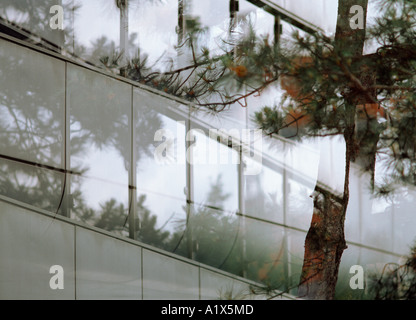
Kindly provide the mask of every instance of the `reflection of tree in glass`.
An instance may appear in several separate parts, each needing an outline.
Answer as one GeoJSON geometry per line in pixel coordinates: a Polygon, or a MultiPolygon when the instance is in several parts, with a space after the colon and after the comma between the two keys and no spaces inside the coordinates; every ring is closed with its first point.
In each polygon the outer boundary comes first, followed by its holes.
{"type": "MultiPolygon", "coordinates": [[[[243,234],[240,228],[240,219],[235,215],[223,211],[224,203],[230,196],[223,191],[223,184],[219,175],[207,195],[206,202],[215,204],[215,206],[206,206],[202,204],[194,204],[188,221],[178,221],[177,230],[172,233],[157,226],[157,214],[152,213],[151,209],[145,205],[146,195],[139,195],[137,202],[137,211],[140,222],[139,230],[137,234],[138,241],[187,257],[189,256],[189,241],[193,244],[193,258],[197,261],[239,275],[243,275],[245,270],[248,278],[265,283],[271,290],[284,288],[286,281],[283,266],[285,262],[281,253],[275,254],[276,241],[279,241],[278,246],[283,247],[280,236],[272,232],[263,224],[248,224],[243,234]],[[246,239],[246,249],[243,253],[242,240],[246,239]]],[[[79,208],[82,215],[81,219],[97,227],[113,232],[120,233],[128,229],[124,206],[112,199],[102,204],[99,213],[81,204],[79,208]]],[[[183,206],[184,212],[187,206],[183,206]]]]}
{"type": "Polygon", "coordinates": [[[137,203],[137,209],[140,222],[139,230],[137,234],[137,239],[142,242],[151,245],[164,249],[168,249],[170,245],[169,244],[169,240],[170,235],[169,231],[163,231],[162,228],[157,228],[157,216],[152,214],[150,210],[144,205],[146,199],[146,195],[139,195],[137,203]]]}
{"type": "MultiPolygon", "coordinates": [[[[74,50],[74,54],[79,57],[98,67],[104,67],[107,69],[112,70],[118,66],[124,56],[118,45],[113,41],[104,35],[91,42],[91,46],[87,47],[81,44],[76,44],[74,50]]],[[[139,52],[139,49],[136,50],[137,46],[136,42],[138,37],[137,33],[133,33],[129,35],[128,44],[130,55],[139,52]]]]}
{"type": "MultiPolygon", "coordinates": [[[[13,198],[53,212],[62,213],[65,202],[63,190],[70,183],[65,179],[64,166],[64,90],[57,92],[55,87],[46,88],[43,82],[39,80],[36,68],[29,67],[28,56],[12,56],[0,53],[2,71],[7,77],[2,76],[0,80],[0,139],[2,158],[0,162],[0,193],[13,198]],[[12,159],[27,159],[29,154],[31,162],[17,163],[12,159]],[[24,75],[20,72],[24,68],[24,75]]],[[[75,123],[79,126],[72,130],[70,147],[71,157],[81,157],[93,145],[100,149],[113,146],[124,159],[126,170],[130,164],[130,145],[122,142],[129,140],[129,114],[123,114],[117,106],[120,101],[113,100],[117,90],[106,92],[93,83],[80,82],[75,91],[80,103],[71,110],[71,126],[75,123]],[[99,111],[92,108],[94,101],[102,100],[99,111]]],[[[115,231],[124,227],[128,208],[123,204],[115,204],[113,198],[100,204],[100,208],[96,210],[88,207],[73,175],[71,185],[71,202],[77,205],[71,209],[75,216],[81,217],[83,221],[91,221],[101,227],[115,231]],[[107,217],[110,210],[115,210],[116,218],[107,217]],[[98,215],[99,219],[92,219],[92,215],[98,215]]],[[[25,17],[19,25],[33,32],[41,35],[49,25],[49,10],[52,1],[36,1],[36,8],[32,0],[4,1],[0,12],[3,17],[7,17],[6,10],[12,10],[14,16],[20,11],[25,17]]],[[[139,113],[135,122],[136,130],[137,163],[144,154],[151,155],[150,146],[153,142],[153,134],[162,124],[156,112],[150,110],[147,114],[139,113]]],[[[116,46],[104,37],[93,42],[92,57],[99,57],[101,52],[116,51],[116,46]]],[[[84,165],[71,163],[71,170],[83,176],[90,169],[84,165]]],[[[137,35],[131,35],[130,41],[132,48],[137,35]]],[[[50,74],[57,72],[50,66],[50,74]]]]}
{"type": "Polygon", "coordinates": [[[60,202],[64,180],[63,169],[64,105],[63,78],[56,77],[60,73],[55,69],[56,64],[44,65],[45,60],[36,55],[29,55],[25,50],[15,51],[11,45],[0,48],[0,151],[1,155],[0,186],[0,193],[50,211],[56,212],[60,202]],[[40,81],[38,80],[45,74],[56,75],[40,81]],[[21,162],[13,162],[14,158],[21,159],[21,162]]]}
{"type": "MultiPolygon", "coordinates": [[[[234,260],[235,263],[231,263],[234,270],[239,269],[236,273],[241,275],[241,262],[238,263],[232,258],[234,246],[239,229],[238,220],[235,215],[224,211],[224,201],[229,198],[229,194],[224,193],[220,174],[215,183],[213,183],[206,197],[206,202],[211,205],[199,204],[191,204],[187,221],[178,221],[177,231],[172,235],[172,244],[177,246],[173,250],[177,253],[184,256],[193,256],[195,260],[215,267],[226,268],[225,264],[229,264],[229,259],[234,260]]],[[[185,211],[188,209],[184,206],[185,211]]]]}
{"type": "MultiPolygon", "coordinates": [[[[59,73],[63,66],[58,63],[52,63],[38,54],[23,50],[15,50],[12,45],[0,48],[0,154],[0,193],[9,197],[55,213],[63,213],[66,202],[62,189],[69,186],[69,180],[65,178],[64,144],[65,136],[65,89],[64,72],[59,73]],[[44,81],[39,81],[39,77],[45,77],[44,81]],[[55,76],[49,78],[46,74],[55,76]]],[[[127,169],[130,163],[130,144],[124,142],[130,139],[129,124],[130,111],[126,115],[118,109],[118,101],[114,99],[117,90],[103,92],[102,88],[92,83],[87,84],[81,81],[78,85],[76,93],[80,103],[70,110],[71,123],[79,125],[71,131],[70,157],[83,158],[87,150],[93,145],[99,148],[112,147],[120,153],[127,169]],[[98,111],[92,108],[94,99],[103,99],[98,111]]],[[[139,113],[135,119],[137,162],[146,154],[151,155],[150,146],[153,142],[153,134],[161,125],[161,120],[155,111],[149,109],[149,113],[139,113]]],[[[73,210],[74,215],[89,221],[91,214],[100,214],[87,207],[73,174],[71,189],[71,202],[77,203],[73,210]]],[[[87,167],[72,163],[71,169],[82,176],[88,172],[87,167]]],[[[103,214],[112,208],[108,203],[102,203],[102,208],[98,210],[103,214]]],[[[124,205],[125,217],[128,211],[124,205]]],[[[124,226],[124,220],[118,227],[124,226]]],[[[73,85],[69,81],[66,85],[73,85]]]]}
{"type": "Polygon", "coordinates": [[[101,209],[97,221],[94,225],[99,228],[111,231],[119,232],[123,231],[126,217],[125,216],[126,209],[122,203],[118,204],[115,199],[110,199],[110,200],[105,202],[105,203],[100,205],[101,209]]]}
{"type": "Polygon", "coordinates": [[[68,15],[76,11],[79,7],[79,5],[72,2],[51,0],[1,0],[0,16],[7,20],[15,23],[21,28],[31,32],[33,34],[39,36],[59,47],[64,46],[65,42],[67,43],[71,41],[73,30],[70,28],[64,28],[64,30],[52,30],[50,27],[50,19],[54,15],[50,13],[50,8],[54,5],[61,5],[63,8],[64,16],[64,20],[67,21],[70,19],[68,15]]]}
{"type": "Polygon", "coordinates": [[[406,261],[401,265],[394,263],[386,264],[380,274],[371,274],[370,290],[376,300],[416,300],[416,246],[414,245],[411,249],[410,255],[406,259],[406,261]]]}
{"type": "MultiPolygon", "coordinates": [[[[87,173],[90,164],[87,159],[90,152],[105,152],[110,156],[122,159],[124,163],[124,172],[126,176],[130,169],[131,163],[130,123],[131,119],[131,92],[129,87],[110,79],[79,68],[69,68],[68,73],[68,96],[70,100],[71,156],[71,165],[77,165],[87,173]]],[[[145,155],[152,156],[151,149],[155,132],[162,126],[161,118],[156,111],[150,109],[146,112],[136,112],[134,121],[136,162],[135,166],[139,167],[139,162],[145,155]]],[[[78,217],[83,219],[85,203],[77,203],[72,212],[78,217]]],[[[71,192],[81,189],[83,180],[78,182],[74,178],[71,187],[71,192]]],[[[127,203],[123,207],[126,221],[129,209],[127,203]]],[[[101,209],[95,212],[98,216],[103,213],[101,209]]],[[[125,193],[128,193],[126,180],[126,186],[125,193]]],[[[120,226],[126,226],[125,221],[120,226]]]]}

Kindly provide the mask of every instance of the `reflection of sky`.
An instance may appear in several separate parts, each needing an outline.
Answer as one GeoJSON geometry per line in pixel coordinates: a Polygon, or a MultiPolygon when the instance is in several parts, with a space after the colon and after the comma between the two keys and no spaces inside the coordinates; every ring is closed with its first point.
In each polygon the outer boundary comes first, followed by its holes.
{"type": "MultiPolygon", "coordinates": [[[[120,14],[115,5],[115,1],[109,0],[105,1],[97,0],[91,0],[85,1],[75,0],[74,4],[79,4],[79,7],[75,13],[74,27],[75,31],[75,41],[80,44],[90,47],[92,41],[96,40],[104,35],[111,40],[115,41],[116,45],[119,41],[119,22],[120,14]]],[[[73,2],[68,0],[66,1],[73,2]]]]}
{"type": "MultiPolygon", "coordinates": [[[[186,184],[186,170],[183,153],[179,152],[184,150],[185,132],[184,126],[166,117],[161,116],[163,123],[162,128],[170,132],[174,140],[173,144],[177,146],[182,144],[182,148],[178,147],[178,150],[173,151],[177,159],[170,159],[165,164],[155,162],[153,147],[151,150],[152,155],[148,156],[141,155],[137,168],[137,192],[138,196],[144,193],[146,194],[146,200],[143,205],[150,209],[152,213],[158,215],[158,226],[163,225],[171,216],[175,212],[175,219],[183,218],[184,212],[182,208],[185,204],[186,198],[185,190],[186,184]]],[[[154,142],[158,145],[163,142],[154,142]]]]}
{"type": "Polygon", "coordinates": [[[113,147],[108,147],[106,146],[101,149],[96,148],[94,145],[91,145],[86,153],[82,153],[84,163],[89,169],[83,176],[82,183],[80,187],[84,198],[87,202],[88,206],[97,210],[100,208],[99,204],[103,204],[111,199],[116,199],[118,203],[122,202],[126,209],[128,205],[128,173],[125,168],[124,161],[117,150],[113,147]]]}
{"type": "Polygon", "coordinates": [[[233,212],[238,211],[238,194],[237,187],[238,183],[237,168],[238,155],[237,155],[236,151],[232,150],[227,147],[220,144],[211,143],[207,138],[196,132],[196,141],[195,139],[193,150],[196,155],[194,161],[193,171],[195,179],[194,186],[195,202],[213,206],[221,205],[225,210],[233,212]],[[206,198],[210,190],[212,185],[215,185],[219,176],[223,186],[223,194],[229,194],[229,197],[225,200],[223,204],[217,203],[207,203],[206,198]],[[216,164],[211,164],[209,158],[212,154],[217,155],[216,160],[220,163],[216,164]]]}

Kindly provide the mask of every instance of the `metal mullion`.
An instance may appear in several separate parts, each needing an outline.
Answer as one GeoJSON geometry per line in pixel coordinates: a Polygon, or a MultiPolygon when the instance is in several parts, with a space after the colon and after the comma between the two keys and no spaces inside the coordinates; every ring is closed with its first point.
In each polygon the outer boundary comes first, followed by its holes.
{"type": "Polygon", "coordinates": [[[244,169],[243,154],[242,150],[243,148],[240,143],[239,150],[239,163],[237,168],[238,172],[238,210],[240,214],[241,223],[242,241],[242,250],[243,270],[243,277],[246,278],[247,276],[246,259],[247,261],[246,253],[247,255],[246,248],[246,220],[245,216],[246,212],[245,207],[245,184],[244,169]]]}
{"type": "MultiPolygon", "coordinates": [[[[287,290],[291,285],[290,281],[291,271],[290,264],[289,243],[289,232],[286,227],[283,227],[283,241],[284,245],[283,254],[283,259],[285,262],[283,268],[285,276],[286,281],[285,285],[287,290]]],[[[282,197],[283,203],[282,208],[283,206],[283,225],[287,226],[288,201],[288,180],[287,175],[286,164],[285,162],[283,166],[282,183],[282,189],[283,193],[282,197]]]]}
{"type": "Polygon", "coordinates": [[[186,188],[187,192],[186,197],[187,195],[186,203],[187,213],[186,211],[187,216],[186,218],[187,224],[188,240],[187,244],[188,250],[188,255],[191,260],[195,258],[193,238],[193,233],[192,231],[193,227],[191,222],[192,214],[192,207],[194,202],[193,187],[193,176],[192,157],[193,157],[192,153],[189,153],[190,160],[186,157],[191,144],[191,139],[187,139],[188,134],[190,133],[191,127],[191,110],[192,106],[190,106],[188,116],[185,123],[185,149],[186,155],[185,153],[186,173],[186,188]]]}
{"type": "Polygon", "coordinates": [[[70,117],[68,87],[68,64],[69,63],[65,62],[65,67],[64,78],[65,76],[64,85],[65,96],[64,101],[64,140],[64,171],[65,169],[64,178],[64,189],[62,215],[71,218],[71,206],[72,202],[71,195],[71,176],[69,172],[71,168],[70,159],[70,117]]]}
{"type": "Polygon", "coordinates": [[[134,240],[137,240],[137,233],[140,221],[137,215],[137,189],[136,164],[137,156],[135,143],[136,139],[136,132],[135,128],[136,118],[136,114],[134,106],[134,91],[133,86],[131,86],[130,117],[129,125],[130,139],[130,155],[129,178],[129,230],[129,237],[134,240]]]}

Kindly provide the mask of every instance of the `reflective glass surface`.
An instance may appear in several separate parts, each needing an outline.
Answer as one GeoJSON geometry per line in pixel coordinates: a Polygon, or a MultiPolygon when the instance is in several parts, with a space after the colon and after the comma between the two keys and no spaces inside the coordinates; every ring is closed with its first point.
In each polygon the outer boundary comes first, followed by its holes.
{"type": "Polygon", "coordinates": [[[284,237],[283,228],[279,226],[248,218],[246,218],[243,223],[244,227],[242,232],[244,241],[244,249],[243,253],[245,270],[248,278],[252,280],[258,281],[283,289],[288,276],[286,268],[287,261],[286,254],[287,249],[284,237]]]}
{"type": "MultiPolygon", "coordinates": [[[[66,214],[69,207],[73,218],[95,227],[129,237],[129,213],[136,216],[136,240],[226,271],[287,289],[296,286],[301,274],[306,232],[310,226],[313,209],[313,192],[317,182],[338,193],[343,191],[345,163],[345,144],[341,138],[298,143],[289,138],[295,131],[285,133],[286,138],[262,138],[262,158],[256,160],[245,158],[241,165],[238,146],[210,137],[209,129],[220,129],[241,139],[243,128],[253,128],[252,115],[264,105],[274,106],[285,93],[278,87],[263,91],[259,97],[249,97],[246,109],[237,104],[217,114],[197,110],[162,93],[153,93],[133,84],[70,62],[0,39],[0,194],[54,213],[66,214]],[[241,167],[252,161],[260,169],[255,175],[243,175],[241,167]]],[[[141,53],[158,71],[190,62],[190,50],[176,47],[193,25],[204,26],[206,33],[196,46],[215,48],[229,30],[229,2],[220,0],[201,2],[187,1],[181,17],[177,0],[155,1],[130,0],[128,9],[119,8],[116,1],[40,0],[36,11],[32,1],[3,1],[0,10],[0,16],[95,65],[103,65],[103,57],[117,58],[122,51],[130,58],[141,53]],[[49,26],[48,8],[55,3],[62,4],[65,11],[65,31],[53,31],[49,26]]],[[[350,265],[357,264],[378,266],[398,258],[395,254],[406,254],[413,239],[415,191],[409,188],[387,198],[375,198],[366,184],[368,177],[362,176],[354,163],[350,176],[350,196],[346,220],[346,239],[351,242],[343,257],[341,291],[344,296],[350,295],[347,282],[350,265]]],[[[151,269],[169,262],[146,251],[148,258],[143,271],[150,275],[145,285],[144,298],[159,297],[160,282],[167,281],[171,298],[178,289],[181,297],[194,297],[197,272],[192,268],[187,269],[193,278],[191,282],[183,272],[181,262],[174,266],[174,274],[163,274],[163,280],[157,277],[164,270],[151,269]]],[[[312,15],[305,1],[273,1],[330,33],[333,27],[333,12],[336,7],[328,1],[315,1],[315,11],[323,15],[312,15]],[[326,22],[318,21],[326,13],[332,16],[326,22]]],[[[240,0],[239,21],[250,20],[258,33],[273,36],[275,20],[271,14],[247,1],[240,0]]],[[[283,39],[297,28],[283,21],[283,39]]],[[[120,65],[111,65],[106,70],[118,74],[120,65]]],[[[374,17],[374,5],[368,13],[374,17]]]]}
{"type": "Polygon", "coordinates": [[[143,249],[143,270],[143,299],[146,300],[162,299],[177,300],[184,299],[186,300],[199,298],[199,271],[197,267],[150,251],[143,249]]]}
{"type": "Polygon", "coordinates": [[[236,212],[238,209],[238,170],[239,156],[237,151],[207,137],[210,132],[205,132],[200,129],[194,129],[188,134],[191,144],[187,151],[191,158],[189,159],[193,165],[194,191],[194,202],[199,205],[208,206],[230,212],[236,212]]]}
{"type": "Polygon", "coordinates": [[[120,52],[120,11],[116,4],[118,2],[111,0],[93,0],[87,1],[73,0],[71,14],[72,25],[67,27],[73,30],[72,37],[72,43],[68,44],[69,50],[79,57],[96,65],[102,66],[100,60],[106,56],[110,59],[117,56],[120,52]]]}
{"type": "Polygon", "coordinates": [[[215,209],[202,205],[191,205],[189,212],[189,217],[187,223],[183,229],[183,239],[175,252],[216,268],[222,269],[238,275],[243,275],[242,247],[241,234],[242,230],[241,219],[234,214],[221,210],[215,209]]]}
{"type": "Polygon", "coordinates": [[[5,202],[0,201],[0,252],[1,256],[0,263],[0,300],[71,300],[75,299],[75,260],[74,249],[75,245],[74,238],[74,226],[66,222],[33,212],[33,210],[5,202]],[[65,272],[61,272],[63,288],[58,290],[51,290],[49,284],[52,276],[49,272],[51,266],[60,266],[65,272]]]}
{"type": "Polygon", "coordinates": [[[128,197],[129,187],[129,169],[131,161],[131,133],[130,129],[131,109],[131,87],[97,73],[69,64],[67,72],[67,101],[70,117],[70,161],[72,174],[70,192],[74,201],[73,216],[87,222],[100,225],[104,219],[113,221],[104,224],[104,229],[111,230],[124,229],[125,223],[129,208],[128,197]]]}
{"type": "Polygon", "coordinates": [[[137,198],[137,205],[139,224],[138,240],[174,251],[181,239],[171,235],[176,233],[186,221],[187,211],[186,207],[187,191],[185,153],[185,123],[183,119],[173,118],[174,114],[170,113],[170,117],[166,115],[169,111],[167,107],[176,105],[172,102],[155,94],[134,90],[135,143],[137,198]]]}
{"type": "Polygon", "coordinates": [[[277,172],[272,170],[264,165],[263,164],[261,173],[256,175],[245,175],[245,193],[244,197],[245,203],[245,214],[254,217],[273,222],[284,223],[283,200],[284,191],[283,178],[283,171],[277,172]]]}
{"type": "Polygon", "coordinates": [[[57,168],[63,168],[65,113],[65,64],[61,61],[50,58],[2,39],[0,49],[0,149],[1,154],[57,168]]]}
{"type": "Polygon", "coordinates": [[[64,173],[58,171],[52,170],[10,160],[0,159],[0,194],[22,202],[48,211],[57,214],[64,214],[65,206],[64,187],[66,183],[64,173]]]}
{"type": "Polygon", "coordinates": [[[155,69],[162,71],[167,69],[171,58],[177,56],[177,52],[174,47],[178,45],[178,36],[177,32],[178,18],[178,0],[150,1],[130,0],[128,12],[128,54],[130,58],[136,57],[140,54],[142,58],[147,57],[149,65],[153,65],[155,69]]]}
{"type": "Polygon", "coordinates": [[[43,39],[43,43],[47,42],[49,48],[62,48],[65,43],[65,35],[69,35],[70,24],[64,25],[66,18],[69,18],[69,15],[65,15],[65,12],[69,13],[72,4],[74,0],[38,0],[34,1],[30,0],[3,0],[0,9],[0,17],[8,26],[11,23],[18,28],[24,30],[24,34],[32,34],[43,39]],[[57,5],[61,6],[63,15],[62,24],[63,29],[51,28],[51,21],[55,24],[56,11],[54,6],[57,5]]]}
{"type": "Polygon", "coordinates": [[[43,55],[21,47],[10,42],[2,40],[0,47],[0,164],[0,193],[4,195],[35,206],[57,213],[61,212],[63,199],[64,171],[65,85],[65,66],[63,62],[54,59],[50,59],[43,55]]]}

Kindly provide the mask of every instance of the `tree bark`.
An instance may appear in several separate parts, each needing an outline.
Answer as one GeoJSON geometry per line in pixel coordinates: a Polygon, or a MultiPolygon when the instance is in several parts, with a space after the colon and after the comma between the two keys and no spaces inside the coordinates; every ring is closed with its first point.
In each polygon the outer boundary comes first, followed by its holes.
{"type": "MultiPolygon", "coordinates": [[[[324,300],[332,300],[335,295],[335,289],[338,278],[338,273],[343,251],[347,248],[345,238],[344,229],[345,215],[347,210],[349,198],[349,174],[351,161],[355,160],[356,154],[355,127],[355,106],[352,97],[346,99],[347,109],[346,126],[344,130],[344,138],[346,145],[344,186],[343,195],[340,197],[318,186],[315,187],[313,216],[310,227],[305,240],[305,246],[304,259],[298,291],[298,296],[305,299],[324,300]]],[[[355,57],[362,56],[365,37],[365,29],[367,5],[367,0],[338,0],[338,14],[335,40],[336,50],[341,53],[348,51],[355,57]],[[363,8],[364,16],[364,29],[351,29],[350,24],[350,8],[354,5],[359,5],[363,8]]]]}
{"type": "Polygon", "coordinates": [[[337,280],[339,266],[342,254],[346,246],[344,234],[344,206],[341,199],[322,189],[316,186],[314,196],[314,205],[312,221],[306,237],[304,259],[300,284],[298,294],[299,298],[328,300],[333,298],[335,294],[335,288],[337,280]]]}

